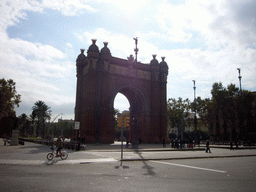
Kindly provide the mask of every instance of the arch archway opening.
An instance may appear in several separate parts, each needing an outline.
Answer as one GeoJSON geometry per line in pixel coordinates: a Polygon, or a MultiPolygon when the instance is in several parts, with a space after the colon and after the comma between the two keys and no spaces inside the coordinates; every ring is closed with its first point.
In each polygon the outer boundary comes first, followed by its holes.
{"type": "Polygon", "coordinates": [[[130,103],[126,96],[119,92],[115,97],[114,101],[115,117],[115,139],[116,141],[120,141],[121,136],[121,132],[123,131],[123,135],[125,138],[125,140],[129,139],[130,133],[130,122],[128,127],[118,127],[118,116],[122,115],[124,117],[130,117],[130,103]]]}
{"type": "Polygon", "coordinates": [[[121,132],[121,128],[117,126],[118,122],[118,116],[121,115],[124,117],[129,117],[129,119],[128,126],[124,126],[123,129],[123,133],[126,141],[132,142],[136,139],[141,138],[141,129],[143,122],[142,106],[143,106],[141,95],[134,89],[130,87],[125,87],[123,88],[118,90],[118,92],[115,96],[113,101],[114,109],[118,109],[119,114],[115,114],[115,122],[116,120],[115,127],[115,140],[120,140],[121,132]],[[134,119],[135,121],[135,115],[138,120],[136,126],[136,134],[135,131],[135,124],[134,119]]]}
{"type": "Polygon", "coordinates": [[[114,109],[116,109],[121,113],[123,111],[129,111],[130,105],[129,101],[126,97],[126,96],[121,93],[118,93],[115,98],[114,101],[114,109]]]}

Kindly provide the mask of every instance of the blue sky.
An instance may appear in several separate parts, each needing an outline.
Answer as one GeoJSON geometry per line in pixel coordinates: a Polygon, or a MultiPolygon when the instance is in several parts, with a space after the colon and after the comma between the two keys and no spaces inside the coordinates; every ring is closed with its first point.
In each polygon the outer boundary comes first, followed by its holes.
{"type": "MultiPolygon", "coordinates": [[[[16,109],[18,117],[21,113],[31,114],[31,109],[36,101],[41,100],[51,107],[52,113],[52,119],[61,112],[64,119],[74,119],[74,114],[76,87],[76,57],[80,52],[80,48],[88,49],[91,44],[91,39],[97,39],[97,45],[101,50],[104,41],[110,42],[108,46],[113,56],[123,58],[133,54],[135,45],[132,37],[138,37],[138,60],[144,63],[149,63],[152,58],[152,54],[157,54],[157,59],[161,61],[161,56],[165,56],[169,67],[169,72],[167,88],[167,98],[188,98],[193,101],[193,84],[192,80],[196,80],[196,95],[203,98],[211,97],[210,92],[213,83],[221,81],[225,87],[230,83],[239,84],[237,68],[241,68],[242,82],[242,88],[252,91],[256,91],[256,62],[256,51],[255,47],[256,37],[256,1],[250,0],[157,0],[124,1],[112,0],[27,0],[0,0],[0,78],[11,79],[15,80],[18,93],[22,95],[20,107],[16,109]]],[[[129,103],[122,95],[118,95],[115,100],[115,108],[122,110],[128,109],[129,103]]]]}

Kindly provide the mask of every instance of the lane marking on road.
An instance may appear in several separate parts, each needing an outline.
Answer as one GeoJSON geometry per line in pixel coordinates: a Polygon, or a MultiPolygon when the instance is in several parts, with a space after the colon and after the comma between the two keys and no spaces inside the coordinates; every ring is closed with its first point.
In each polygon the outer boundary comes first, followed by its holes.
{"type": "Polygon", "coordinates": [[[212,169],[198,167],[185,165],[180,164],[170,163],[159,161],[150,161],[153,162],[163,164],[177,166],[188,168],[196,169],[208,171],[217,172],[221,173],[225,173],[228,171],[224,171],[212,169]]]}

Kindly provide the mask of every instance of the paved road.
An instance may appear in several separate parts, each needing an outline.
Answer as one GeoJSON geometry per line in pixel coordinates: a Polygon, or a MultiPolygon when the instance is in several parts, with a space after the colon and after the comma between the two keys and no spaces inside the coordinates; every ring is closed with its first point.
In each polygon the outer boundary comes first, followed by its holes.
{"type": "Polygon", "coordinates": [[[124,149],[123,158],[121,162],[120,143],[112,145],[87,145],[87,150],[75,152],[77,151],[68,150],[69,156],[67,160],[54,159],[53,161],[47,161],[46,156],[49,151],[49,146],[26,142],[24,146],[4,146],[1,138],[0,140],[0,191],[198,191],[255,191],[256,181],[256,149],[248,149],[232,150],[221,148],[211,148],[212,153],[205,153],[202,147],[195,150],[174,150],[169,147],[163,149],[161,145],[140,145],[139,150],[128,149],[124,149]]]}
{"type": "Polygon", "coordinates": [[[0,165],[0,191],[61,191],[65,192],[76,191],[111,191],[115,192],[122,191],[126,192],[131,191],[149,192],[162,191],[194,191],[198,192],[203,191],[225,191],[229,192],[240,191],[255,191],[256,182],[255,178],[256,174],[256,157],[238,157],[234,158],[189,159],[175,160],[149,161],[125,161],[121,167],[119,162],[98,163],[65,165],[38,165],[34,166],[14,165],[0,165]]]}

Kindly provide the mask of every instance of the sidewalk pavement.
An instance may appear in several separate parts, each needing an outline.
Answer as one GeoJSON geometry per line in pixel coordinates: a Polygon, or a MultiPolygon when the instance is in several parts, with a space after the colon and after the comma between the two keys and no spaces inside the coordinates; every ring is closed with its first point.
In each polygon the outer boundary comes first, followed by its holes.
{"type": "MultiPolygon", "coordinates": [[[[65,160],[61,160],[60,158],[56,158],[51,161],[47,161],[46,155],[50,152],[50,146],[43,145],[30,142],[25,142],[25,145],[12,146],[8,144],[4,146],[4,142],[2,138],[0,138],[0,164],[7,164],[14,165],[12,164],[25,165],[39,165],[62,164],[81,164],[96,163],[105,162],[103,163],[112,162],[116,162],[121,160],[121,142],[117,142],[111,145],[103,144],[98,145],[92,144],[86,144],[86,150],[79,151],[69,150],[63,149],[68,152],[69,157],[65,160]]],[[[124,142],[122,161],[137,161],[160,160],[170,160],[187,159],[210,158],[244,157],[245,156],[256,156],[256,147],[248,148],[240,147],[239,150],[230,150],[228,146],[210,146],[212,153],[205,153],[205,146],[202,145],[193,149],[174,149],[168,144],[165,149],[161,144],[141,144],[138,149],[125,148],[125,144],[124,142]]]]}

